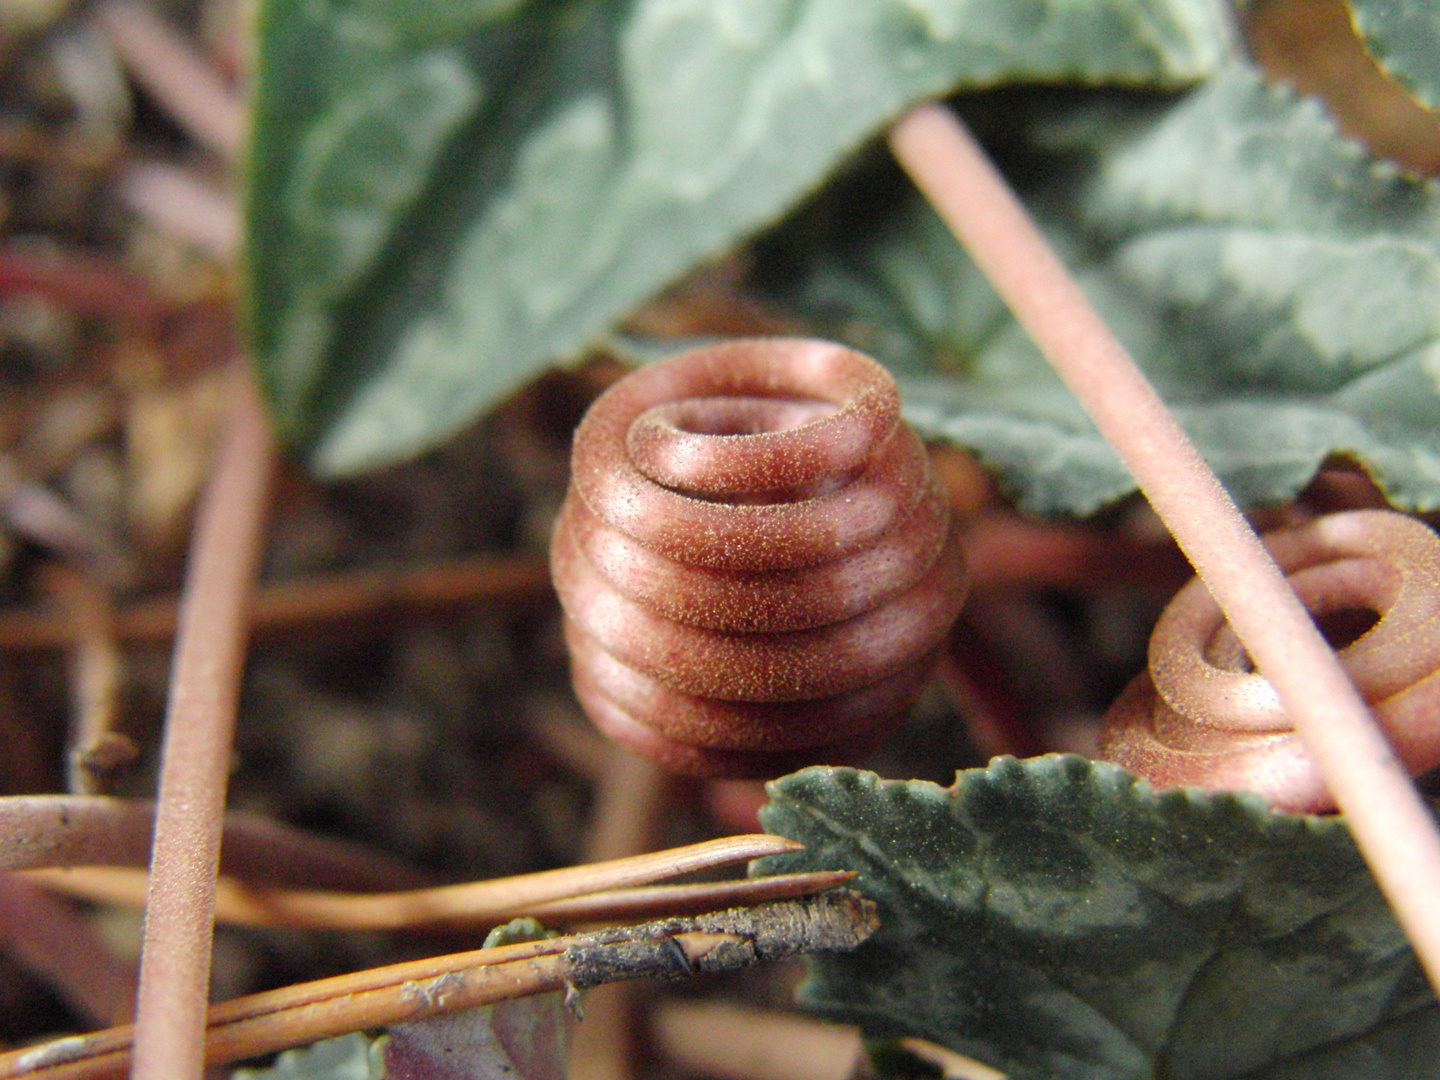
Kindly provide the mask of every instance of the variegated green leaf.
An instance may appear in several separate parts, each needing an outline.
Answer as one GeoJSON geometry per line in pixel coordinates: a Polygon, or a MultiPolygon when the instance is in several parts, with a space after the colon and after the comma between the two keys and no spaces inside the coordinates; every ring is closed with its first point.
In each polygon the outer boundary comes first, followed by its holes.
{"type": "MultiPolygon", "coordinates": [[[[1399,507],[1424,511],[1440,506],[1440,195],[1432,184],[1406,177],[1338,135],[1318,104],[1264,85],[1253,71],[1236,66],[1156,117],[1154,102],[1077,102],[1019,113],[1004,149],[1032,206],[1101,312],[1157,386],[1237,500],[1250,507],[1292,497],[1333,453],[1361,460],[1399,507]]],[[[841,244],[797,246],[790,263],[800,267],[786,291],[844,336],[874,350],[903,376],[907,417],[925,434],[969,447],[996,468],[1023,506],[1040,513],[1089,514],[1135,489],[1126,471],[1017,325],[1006,317],[971,263],[916,198],[854,231],[841,244]]],[[[971,107],[983,121],[996,107],[975,102],[971,107]]]]}
{"type": "Polygon", "coordinates": [[[1225,11],[1219,0],[1060,0],[1044,4],[932,0],[495,0],[469,5],[449,0],[269,0],[263,5],[249,207],[253,341],[281,427],[325,472],[354,472],[432,446],[547,362],[573,353],[659,287],[777,217],[909,103],[956,88],[1025,79],[1179,87],[1214,73],[1226,53],[1225,11]]]}
{"type": "Polygon", "coordinates": [[[854,953],[812,958],[802,999],[828,1016],[859,1024],[873,1037],[919,1036],[994,1065],[1018,1080],[1285,1080],[1302,1077],[1356,1080],[1422,1080],[1440,1076],[1440,1007],[1341,820],[1277,814],[1249,795],[1158,794],[1117,766],[1054,755],[1021,762],[1007,758],[962,773],[948,790],[922,781],[886,781],[856,770],[814,767],[772,783],[762,825],[806,844],[804,851],[762,861],[763,872],[827,869],[858,870],[857,887],[881,906],[881,929],[854,953]]]}

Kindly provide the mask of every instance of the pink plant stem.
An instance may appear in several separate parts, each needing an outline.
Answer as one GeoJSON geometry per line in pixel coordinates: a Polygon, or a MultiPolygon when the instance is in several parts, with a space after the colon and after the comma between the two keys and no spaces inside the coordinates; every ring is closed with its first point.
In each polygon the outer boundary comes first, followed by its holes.
{"type": "Polygon", "coordinates": [[[213,258],[226,263],[234,260],[240,248],[242,231],[239,209],[234,198],[205,180],[192,168],[157,162],[131,164],[119,174],[118,192],[121,199],[160,230],[194,245],[213,258]]]}
{"type": "Polygon", "coordinates": [[[889,135],[893,153],[983,270],[1115,450],[1210,590],[1258,668],[1271,683],[1349,823],[1354,836],[1435,986],[1440,988],[1440,838],[1431,815],[1333,653],[1232,500],[1136,365],[1089,303],[968,130],[948,108],[926,104],[901,119],[889,135]]]}
{"type": "Polygon", "coordinates": [[[273,457],[269,428],[248,371],[237,381],[234,410],[198,515],[179,624],[167,718],[146,911],[132,1076],[136,1080],[199,1080],[202,1074],[215,893],[225,794],[246,637],[246,618],[258,567],[267,490],[273,457]]]}
{"type": "Polygon", "coordinates": [[[238,157],[244,139],[246,110],[242,96],[230,90],[215,67],[186,39],[146,5],[129,0],[114,0],[100,7],[97,15],[126,67],[172,117],[198,141],[232,163],[238,157]]]}

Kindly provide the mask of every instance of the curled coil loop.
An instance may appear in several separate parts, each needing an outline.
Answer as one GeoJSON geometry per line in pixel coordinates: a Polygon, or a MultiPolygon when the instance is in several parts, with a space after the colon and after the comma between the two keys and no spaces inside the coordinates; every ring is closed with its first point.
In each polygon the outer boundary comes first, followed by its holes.
{"type": "MultiPolygon", "coordinates": [[[[1257,792],[1278,809],[1314,813],[1334,810],[1334,802],[1269,683],[1253,671],[1248,656],[1202,582],[1189,582],[1165,608],[1150,640],[1148,671],[1134,679],[1108,711],[1101,739],[1101,756],[1130,768],[1159,787],[1196,786],[1212,790],[1246,789],[1257,792]]],[[[1412,775],[1440,766],[1440,539],[1422,522],[1391,511],[1370,510],[1331,514],[1300,526],[1267,534],[1264,541],[1303,603],[1320,624],[1367,612],[1379,620],[1336,654],[1412,775]]]]}
{"type": "Polygon", "coordinates": [[[962,603],[966,585],[963,561],[946,500],[918,438],[900,419],[898,390],[886,372],[871,359],[835,344],[807,339],[754,339],[704,347],[630,374],[597,399],[575,434],[571,485],[552,540],[552,572],[561,599],[576,691],[589,716],[607,734],[676,771],[730,777],[774,775],[810,761],[853,758],[902,718],[928,677],[940,644],[962,603]]]}

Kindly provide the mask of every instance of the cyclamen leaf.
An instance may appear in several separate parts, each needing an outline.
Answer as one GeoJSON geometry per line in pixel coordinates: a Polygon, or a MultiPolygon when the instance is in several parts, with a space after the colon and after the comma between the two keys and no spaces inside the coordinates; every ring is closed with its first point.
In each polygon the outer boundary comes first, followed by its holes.
{"type": "MultiPolygon", "coordinates": [[[[1152,379],[1237,500],[1248,507],[1291,498],[1331,453],[1363,462],[1397,506],[1420,511],[1440,507],[1440,195],[1434,185],[1404,177],[1338,135],[1317,104],[1267,86],[1250,70],[1236,65],[1152,121],[1150,105],[1136,105],[1128,139],[1116,114],[1063,133],[1031,121],[1031,153],[1050,162],[1047,181],[1025,191],[1097,306],[1152,379]]],[[[904,384],[907,417],[922,433],[972,448],[997,469],[1020,503],[1036,513],[1088,514],[1134,490],[1133,481],[1018,326],[953,308],[951,325],[938,332],[917,301],[925,286],[898,293],[876,270],[901,260],[975,293],[978,274],[955,245],[946,259],[918,257],[936,246],[928,210],[911,208],[881,225],[859,256],[850,255],[850,295],[884,296],[891,313],[882,325],[910,330],[876,337],[883,358],[904,373],[940,368],[945,377],[913,377],[904,384]]],[[[834,278],[834,254],[812,258],[811,280],[834,278]]],[[[865,302],[851,302],[851,321],[866,322],[865,302]]]]}
{"type": "Polygon", "coordinates": [[[1432,109],[1440,108],[1440,12],[1427,0],[1348,0],[1355,20],[1369,48],[1387,71],[1432,109]]]}
{"type": "Polygon", "coordinates": [[[818,767],[772,782],[762,826],[806,844],[806,850],[761,861],[759,873],[838,868],[860,871],[855,885],[881,907],[881,929],[854,953],[812,958],[802,998],[810,1007],[881,1038],[918,1035],[995,1066],[1017,1080],[1315,1080],[1415,1080],[1440,1076],[1440,1008],[1341,820],[1272,813],[1254,796],[1183,791],[1158,794],[1118,766],[1053,754],[1022,762],[1008,757],[960,774],[949,790],[923,781],[886,781],[857,770],[818,767]]]}
{"type": "Polygon", "coordinates": [[[549,360],[574,352],[666,282],[777,217],[852,150],[911,103],[955,88],[1018,80],[1064,80],[1176,87],[1212,74],[1227,53],[1220,0],[1060,0],[1044,4],[996,4],[978,0],[505,0],[468,5],[452,0],[267,0],[262,11],[249,214],[253,340],[279,424],[323,472],[355,472],[432,446],[549,360]]]}

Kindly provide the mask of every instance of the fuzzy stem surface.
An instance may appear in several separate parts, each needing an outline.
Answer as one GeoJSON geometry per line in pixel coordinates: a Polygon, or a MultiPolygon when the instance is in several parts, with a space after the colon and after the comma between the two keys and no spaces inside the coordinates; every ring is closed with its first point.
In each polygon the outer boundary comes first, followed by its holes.
{"type": "Polygon", "coordinates": [[[134,1080],[199,1080],[203,1072],[215,894],[226,789],[245,648],[247,612],[258,569],[273,451],[269,427],[249,372],[237,372],[235,406],[199,511],[179,624],[165,728],[135,1024],[134,1080]]]}
{"type": "Polygon", "coordinates": [[[1123,346],[1104,323],[968,129],[949,109],[933,104],[914,109],[896,124],[889,137],[893,153],[980,267],[1123,461],[1215,598],[1260,671],[1273,684],[1435,987],[1440,987],[1440,837],[1431,814],[1331,650],[1240,511],[1123,346]]]}

